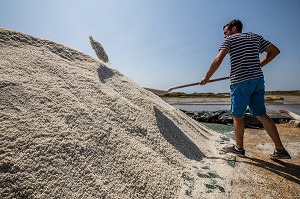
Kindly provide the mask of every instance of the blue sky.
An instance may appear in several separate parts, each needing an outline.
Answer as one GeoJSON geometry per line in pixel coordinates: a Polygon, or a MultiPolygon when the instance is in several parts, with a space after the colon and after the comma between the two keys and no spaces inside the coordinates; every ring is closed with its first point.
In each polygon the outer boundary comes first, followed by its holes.
{"type": "MultiPolygon", "coordinates": [[[[223,39],[222,26],[234,18],[240,19],[244,24],[244,32],[254,32],[263,36],[274,44],[281,50],[281,54],[271,63],[263,68],[266,81],[266,90],[300,90],[300,50],[299,46],[300,42],[299,34],[300,30],[300,0],[228,0],[224,1],[218,0],[80,0],[0,0],[0,26],[66,45],[91,56],[96,57],[90,45],[88,36],[91,35],[103,45],[111,61],[109,65],[140,84],[140,86],[166,90],[170,87],[199,81],[205,74],[212,60],[215,56],[223,39]]],[[[197,86],[176,90],[189,93],[196,92],[229,92],[230,80],[226,80],[201,86],[197,86]]],[[[228,54],[221,66],[212,78],[228,76],[230,71],[228,54]]]]}

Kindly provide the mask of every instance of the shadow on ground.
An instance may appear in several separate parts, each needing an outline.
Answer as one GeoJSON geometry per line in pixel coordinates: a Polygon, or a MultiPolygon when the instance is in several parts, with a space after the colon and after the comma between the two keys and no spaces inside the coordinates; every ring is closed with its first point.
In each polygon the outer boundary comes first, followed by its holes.
{"type": "Polygon", "coordinates": [[[97,70],[99,78],[102,83],[105,83],[107,79],[108,79],[114,76],[114,74],[113,70],[109,68],[102,65],[101,64],[97,70]]]}
{"type": "Polygon", "coordinates": [[[155,107],[154,108],[157,124],[159,128],[160,132],[165,139],[181,153],[186,157],[192,160],[200,161],[204,155],[200,150],[195,143],[194,143],[178,128],[176,124],[172,123],[174,122],[166,116],[159,110],[155,107]]]}
{"type": "Polygon", "coordinates": [[[295,164],[289,163],[279,160],[275,160],[273,161],[279,164],[276,164],[259,159],[251,157],[246,157],[243,159],[247,159],[251,161],[238,161],[241,162],[259,167],[265,169],[283,177],[290,181],[300,184],[300,166],[295,164]]]}

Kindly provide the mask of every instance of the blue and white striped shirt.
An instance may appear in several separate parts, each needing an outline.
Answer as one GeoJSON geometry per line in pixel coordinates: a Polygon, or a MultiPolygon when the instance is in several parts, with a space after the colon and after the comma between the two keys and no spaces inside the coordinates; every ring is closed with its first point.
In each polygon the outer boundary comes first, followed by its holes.
{"type": "Polygon", "coordinates": [[[231,68],[230,76],[231,78],[231,84],[235,84],[244,81],[257,78],[264,77],[260,64],[259,53],[263,53],[265,50],[271,43],[263,38],[262,36],[252,33],[237,33],[230,36],[226,37],[222,44],[221,43],[220,50],[225,49],[230,56],[231,68]]]}

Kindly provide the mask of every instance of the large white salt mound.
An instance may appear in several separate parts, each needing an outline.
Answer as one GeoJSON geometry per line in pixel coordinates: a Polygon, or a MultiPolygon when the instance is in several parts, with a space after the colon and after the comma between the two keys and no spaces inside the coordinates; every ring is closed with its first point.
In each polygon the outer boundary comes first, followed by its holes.
{"type": "Polygon", "coordinates": [[[212,150],[217,136],[214,132],[210,132],[200,124],[194,121],[153,94],[113,69],[91,57],[59,44],[2,28],[0,32],[0,173],[1,181],[0,190],[1,198],[155,198],[176,198],[182,188],[182,173],[185,167],[192,162],[198,162],[212,150]]]}

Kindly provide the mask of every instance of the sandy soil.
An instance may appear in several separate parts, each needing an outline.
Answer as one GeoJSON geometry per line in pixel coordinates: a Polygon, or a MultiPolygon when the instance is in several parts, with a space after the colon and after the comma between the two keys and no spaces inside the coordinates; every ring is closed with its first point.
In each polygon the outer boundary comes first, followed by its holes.
{"type": "Polygon", "coordinates": [[[273,152],[273,143],[267,134],[264,130],[246,129],[245,134],[245,140],[246,158],[237,158],[236,169],[232,186],[233,190],[230,198],[252,198],[300,198],[300,128],[296,128],[286,124],[279,124],[277,125],[282,141],[292,157],[290,160],[280,160],[274,161],[268,158],[268,155],[273,152]]]}

